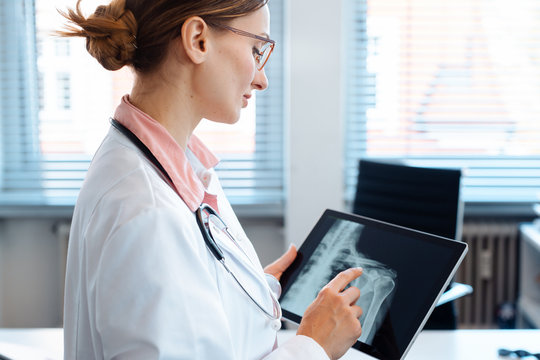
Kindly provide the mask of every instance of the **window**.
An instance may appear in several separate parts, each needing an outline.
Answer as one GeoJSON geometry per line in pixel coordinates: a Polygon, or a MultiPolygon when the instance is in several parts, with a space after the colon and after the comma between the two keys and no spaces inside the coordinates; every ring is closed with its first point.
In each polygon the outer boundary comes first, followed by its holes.
{"type": "Polygon", "coordinates": [[[65,110],[69,110],[71,107],[71,96],[70,75],[67,73],[58,73],[57,76],[58,104],[59,109],[65,110]]]}
{"type": "MultiPolygon", "coordinates": [[[[17,49],[15,61],[10,61],[5,52],[0,51],[0,73],[10,79],[2,79],[0,105],[2,111],[0,153],[0,205],[73,205],[83,180],[91,158],[109,127],[108,119],[112,116],[121,96],[129,92],[132,84],[132,74],[128,68],[113,72],[106,71],[85,51],[85,39],[67,39],[51,36],[52,31],[60,28],[65,21],[55,11],[75,4],[70,0],[24,0],[0,5],[0,26],[17,30],[0,32],[0,41],[17,49]],[[17,94],[12,89],[22,89],[17,94]],[[19,38],[12,38],[15,32],[19,38]]],[[[254,205],[264,213],[281,213],[283,205],[283,97],[283,0],[274,0],[270,6],[272,36],[279,43],[265,69],[271,86],[265,92],[257,94],[237,125],[227,126],[203,120],[196,132],[216,153],[222,161],[216,169],[232,204],[241,207],[254,205]]],[[[101,1],[89,0],[81,3],[83,9],[88,15],[101,1]]]]}
{"type": "Polygon", "coordinates": [[[39,72],[38,75],[38,93],[39,109],[40,111],[44,109],[44,93],[43,84],[44,80],[43,73],[39,72]]]}
{"type": "Polygon", "coordinates": [[[463,199],[470,203],[489,202],[534,202],[540,194],[540,44],[540,3],[536,1],[468,0],[451,1],[439,0],[348,0],[347,5],[347,35],[346,164],[347,198],[353,200],[359,158],[399,159],[416,166],[463,168],[463,199]]]}
{"type": "Polygon", "coordinates": [[[58,57],[69,57],[70,55],[70,44],[69,39],[65,38],[54,38],[55,48],[55,55],[58,57]]]}

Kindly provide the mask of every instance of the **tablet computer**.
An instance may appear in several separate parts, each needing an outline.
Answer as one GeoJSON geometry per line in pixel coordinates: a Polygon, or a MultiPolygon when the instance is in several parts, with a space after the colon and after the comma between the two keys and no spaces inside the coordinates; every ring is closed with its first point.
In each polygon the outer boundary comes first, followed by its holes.
{"type": "Polygon", "coordinates": [[[467,245],[461,242],[352,214],[326,210],[297,252],[298,256],[281,278],[282,290],[280,301],[285,319],[299,324],[306,309],[316,297],[321,288],[343,270],[353,267],[364,268],[364,274],[350,284],[360,289],[361,295],[357,303],[364,309],[360,320],[362,327],[362,334],[353,347],[368,355],[365,357],[385,360],[403,359],[444,291],[467,252],[467,245]]]}

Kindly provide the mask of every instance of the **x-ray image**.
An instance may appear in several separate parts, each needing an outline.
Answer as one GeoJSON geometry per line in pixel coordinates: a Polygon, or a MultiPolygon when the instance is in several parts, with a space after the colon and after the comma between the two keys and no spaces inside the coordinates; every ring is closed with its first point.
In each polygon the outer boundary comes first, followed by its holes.
{"type": "Polygon", "coordinates": [[[363,267],[363,275],[350,284],[360,289],[361,295],[357,303],[364,310],[360,320],[363,330],[359,341],[371,345],[377,331],[383,322],[389,309],[395,292],[397,281],[397,275],[396,271],[382,263],[370,258],[357,250],[357,243],[361,237],[364,226],[360,224],[343,220],[337,220],[331,227],[315,250],[305,267],[298,276],[296,281],[281,300],[281,303],[292,311],[303,316],[304,311],[316,297],[321,289],[340,272],[351,267],[363,267]]]}

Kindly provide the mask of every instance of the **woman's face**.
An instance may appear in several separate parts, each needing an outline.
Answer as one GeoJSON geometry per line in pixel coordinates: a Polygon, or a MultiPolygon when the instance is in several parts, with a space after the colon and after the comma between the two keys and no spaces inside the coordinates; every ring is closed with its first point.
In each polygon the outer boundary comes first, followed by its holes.
{"type": "MultiPolygon", "coordinates": [[[[212,29],[214,40],[211,44],[211,55],[205,65],[206,70],[197,90],[202,96],[203,117],[213,121],[231,124],[237,122],[240,116],[240,110],[248,105],[249,100],[254,90],[264,90],[269,84],[263,69],[259,71],[254,56],[254,49],[259,50],[265,42],[256,39],[240,35],[224,29],[212,29]]],[[[265,6],[258,10],[245,16],[235,19],[226,25],[264,37],[269,37],[269,8],[265,6]]]]}

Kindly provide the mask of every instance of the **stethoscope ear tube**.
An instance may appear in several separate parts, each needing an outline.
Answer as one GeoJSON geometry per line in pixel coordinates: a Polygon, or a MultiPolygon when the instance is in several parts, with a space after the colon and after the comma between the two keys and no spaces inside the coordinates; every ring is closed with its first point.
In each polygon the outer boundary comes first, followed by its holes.
{"type": "MultiPolygon", "coordinates": [[[[224,258],[224,254],[208,231],[208,229],[204,226],[204,222],[202,218],[202,210],[200,207],[196,212],[196,217],[197,223],[202,234],[205,242],[208,248],[212,253],[217,260],[221,262],[224,258]]],[[[215,213],[208,205],[207,209],[210,209],[215,213]]]]}
{"type": "Polygon", "coordinates": [[[112,126],[115,128],[130,140],[133,144],[137,146],[138,149],[142,151],[147,158],[158,168],[171,184],[174,184],[171,178],[167,172],[148,147],[133,133],[126,127],[115,119],[111,117],[110,121],[112,126]]]}

